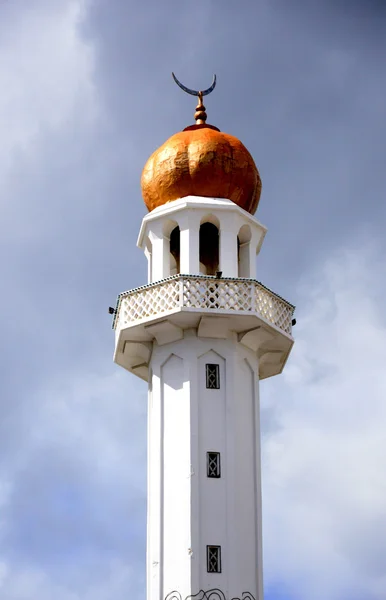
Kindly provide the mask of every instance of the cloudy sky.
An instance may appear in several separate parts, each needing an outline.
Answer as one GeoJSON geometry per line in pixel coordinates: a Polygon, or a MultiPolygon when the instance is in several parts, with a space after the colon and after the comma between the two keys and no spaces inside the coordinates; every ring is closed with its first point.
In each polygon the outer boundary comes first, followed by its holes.
{"type": "Polygon", "coordinates": [[[241,139],[252,153],[263,177],[263,194],[257,216],[269,229],[258,263],[258,279],[297,305],[296,346],[283,376],[262,383],[265,600],[385,600],[386,591],[386,322],[384,313],[386,244],[386,179],[385,156],[386,120],[386,4],[381,0],[198,0],[193,2],[170,0],[0,0],[0,225],[1,265],[0,574],[0,600],[113,600],[145,599],[146,385],[112,364],[113,336],[107,308],[120,292],[146,282],[146,261],[136,246],[136,236],[145,211],[140,192],[140,174],[147,157],[169,136],[192,122],[195,102],[172,83],[171,70],[189,87],[203,88],[216,72],[219,86],[206,103],[210,122],[241,139]]]}

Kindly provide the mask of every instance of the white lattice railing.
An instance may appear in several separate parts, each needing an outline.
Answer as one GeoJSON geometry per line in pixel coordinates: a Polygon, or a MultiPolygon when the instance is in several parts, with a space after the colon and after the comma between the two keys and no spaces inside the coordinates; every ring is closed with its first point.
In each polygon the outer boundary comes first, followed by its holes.
{"type": "Polygon", "coordinates": [[[254,312],[259,314],[267,321],[273,324],[286,333],[291,334],[294,307],[255,280],[223,278],[219,279],[207,276],[197,276],[177,275],[177,276],[120,294],[113,326],[117,328],[127,327],[143,320],[147,320],[154,316],[174,312],[178,309],[191,310],[198,310],[235,311],[239,313],[247,313],[254,312]]]}

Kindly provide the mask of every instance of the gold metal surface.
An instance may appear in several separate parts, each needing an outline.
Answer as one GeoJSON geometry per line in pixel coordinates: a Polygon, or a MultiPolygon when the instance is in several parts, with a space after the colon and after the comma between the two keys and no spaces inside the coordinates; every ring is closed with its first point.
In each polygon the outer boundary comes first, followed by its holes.
{"type": "Polygon", "coordinates": [[[254,215],[259,202],[261,191],[261,180],[253,158],[243,144],[235,137],[222,132],[213,126],[205,124],[206,114],[200,95],[195,117],[197,124],[189,127],[173,136],[151,155],[143,170],[141,181],[142,192],[145,203],[149,211],[170,201],[190,195],[197,196],[225,198],[230,199],[246,211],[254,215]]]}
{"type": "Polygon", "coordinates": [[[199,92],[198,97],[199,100],[197,105],[195,114],[194,115],[195,120],[197,125],[200,125],[205,124],[207,118],[206,109],[203,103],[203,96],[202,92],[199,92]]]}

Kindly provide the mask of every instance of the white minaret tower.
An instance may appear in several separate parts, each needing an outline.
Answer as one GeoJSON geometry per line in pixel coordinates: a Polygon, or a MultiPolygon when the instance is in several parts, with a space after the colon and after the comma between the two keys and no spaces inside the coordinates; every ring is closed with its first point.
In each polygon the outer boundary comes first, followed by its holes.
{"type": "Polygon", "coordinates": [[[142,177],[142,192],[150,213],[143,219],[138,241],[148,260],[148,285],[119,294],[114,320],[116,335],[115,362],[148,382],[148,501],[147,524],[147,600],[184,600],[190,596],[210,600],[263,600],[259,380],[281,373],[293,344],[291,332],[294,307],[257,281],[255,261],[267,230],[252,215],[258,203],[261,187],[260,177],[251,156],[240,141],[207,124],[202,98],[205,93],[200,93],[195,125],[172,137],[150,157],[142,177]]]}

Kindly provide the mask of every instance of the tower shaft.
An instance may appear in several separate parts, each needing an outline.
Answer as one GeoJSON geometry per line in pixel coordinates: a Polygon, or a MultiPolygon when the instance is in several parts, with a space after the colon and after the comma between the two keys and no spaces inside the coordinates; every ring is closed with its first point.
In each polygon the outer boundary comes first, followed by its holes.
{"type": "Polygon", "coordinates": [[[150,365],[148,427],[148,530],[147,579],[149,600],[158,600],[175,592],[184,599],[201,591],[221,590],[225,598],[241,598],[245,592],[257,600],[262,600],[262,556],[259,399],[258,361],[255,353],[238,342],[236,334],[224,330],[224,339],[200,338],[195,330],[187,329],[183,338],[174,344],[154,347],[150,365]]]}

